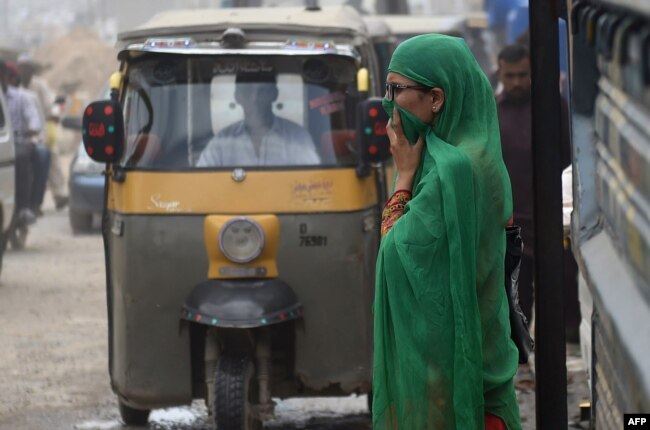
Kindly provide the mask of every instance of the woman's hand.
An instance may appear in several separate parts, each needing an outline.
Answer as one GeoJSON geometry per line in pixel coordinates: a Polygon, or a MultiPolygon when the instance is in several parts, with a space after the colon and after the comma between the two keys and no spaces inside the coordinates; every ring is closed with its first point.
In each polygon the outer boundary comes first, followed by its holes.
{"type": "Polygon", "coordinates": [[[393,118],[389,122],[386,129],[390,142],[390,150],[393,157],[398,176],[394,190],[406,190],[411,191],[414,177],[420,163],[422,149],[424,145],[424,140],[420,137],[415,145],[411,145],[405,136],[402,129],[400,116],[398,111],[395,107],[393,114],[393,118]]]}

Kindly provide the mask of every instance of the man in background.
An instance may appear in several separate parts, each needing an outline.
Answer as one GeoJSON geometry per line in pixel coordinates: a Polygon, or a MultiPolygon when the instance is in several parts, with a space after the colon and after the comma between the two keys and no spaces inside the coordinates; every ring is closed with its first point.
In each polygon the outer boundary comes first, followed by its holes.
{"type": "MultiPolygon", "coordinates": [[[[533,282],[534,255],[533,182],[533,169],[531,107],[531,74],[529,52],[526,46],[519,44],[505,46],[498,56],[498,76],[503,89],[496,97],[504,162],[510,174],[513,196],[513,213],[514,223],[522,226],[522,236],[524,243],[524,251],[519,278],[519,295],[521,308],[530,323],[532,318],[534,293],[533,282]]],[[[577,327],[579,323],[579,312],[577,300],[577,285],[574,281],[573,285],[565,285],[565,290],[568,294],[566,306],[567,323],[567,335],[577,335],[577,327]]],[[[561,164],[562,170],[570,164],[570,145],[568,125],[568,106],[562,98],[561,164]]]]}
{"type": "MultiPolygon", "coordinates": [[[[45,133],[42,133],[37,143],[40,156],[40,171],[37,177],[37,195],[34,202],[38,213],[40,209],[47,184],[52,192],[55,203],[56,209],[62,209],[67,205],[68,201],[65,188],[65,182],[58,155],[58,149],[54,141],[47,141],[45,133]]],[[[50,114],[54,106],[54,97],[46,82],[37,75],[42,67],[27,54],[21,54],[18,59],[17,64],[21,85],[35,94],[42,122],[51,121],[50,114]]]]}
{"type": "Polygon", "coordinates": [[[7,64],[0,60],[0,86],[6,98],[14,136],[16,164],[16,210],[18,221],[28,225],[36,222],[36,216],[31,205],[33,193],[34,173],[38,166],[33,140],[42,132],[43,126],[40,115],[32,97],[25,91],[16,86],[17,76],[13,76],[7,64]]]}

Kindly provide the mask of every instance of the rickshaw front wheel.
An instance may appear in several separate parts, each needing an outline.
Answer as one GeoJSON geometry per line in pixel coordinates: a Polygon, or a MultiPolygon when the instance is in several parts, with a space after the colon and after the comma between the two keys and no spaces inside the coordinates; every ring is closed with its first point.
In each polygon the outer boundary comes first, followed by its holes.
{"type": "Polygon", "coordinates": [[[252,358],[246,355],[238,355],[225,353],[220,357],[215,376],[215,391],[213,412],[215,429],[222,430],[262,430],[262,423],[256,412],[256,406],[259,401],[259,390],[255,375],[255,369],[252,358]]]}
{"type": "Polygon", "coordinates": [[[130,426],[143,426],[147,424],[150,412],[150,410],[145,410],[135,409],[128,406],[121,401],[119,401],[119,411],[122,419],[125,425],[130,426]]]}

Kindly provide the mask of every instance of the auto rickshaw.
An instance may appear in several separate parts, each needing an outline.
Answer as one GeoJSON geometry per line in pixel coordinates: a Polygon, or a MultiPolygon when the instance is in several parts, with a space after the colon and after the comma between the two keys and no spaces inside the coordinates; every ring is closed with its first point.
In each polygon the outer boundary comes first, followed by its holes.
{"type": "Polygon", "coordinates": [[[483,40],[483,33],[487,25],[487,19],[484,12],[472,12],[461,14],[407,15],[365,15],[364,19],[374,41],[380,59],[386,59],[386,66],[396,46],[407,39],[421,34],[432,33],[439,33],[457,37],[463,37],[484,71],[491,72],[491,60],[487,54],[485,44],[483,40]]]}
{"type": "Polygon", "coordinates": [[[388,25],[382,17],[379,18],[375,15],[364,15],[363,18],[367,28],[372,43],[375,50],[375,54],[380,67],[381,73],[382,83],[385,84],[385,79],[388,72],[388,67],[392,54],[398,43],[397,38],[392,34],[388,25]]]}
{"type": "Polygon", "coordinates": [[[383,163],[389,156],[379,67],[362,19],[351,7],[313,8],[193,10],[162,13],[140,28],[120,35],[119,71],[111,79],[111,99],[93,103],[85,110],[82,131],[86,151],[94,160],[106,163],[106,206],[102,222],[106,255],[110,378],[125,424],[146,424],[150,409],[186,404],[204,398],[218,430],[256,430],[273,415],[273,398],[346,395],[371,391],[372,320],[371,315],[380,212],[386,189],[383,163]],[[256,136],[253,111],[269,104],[272,118],[263,137],[256,136]]]}

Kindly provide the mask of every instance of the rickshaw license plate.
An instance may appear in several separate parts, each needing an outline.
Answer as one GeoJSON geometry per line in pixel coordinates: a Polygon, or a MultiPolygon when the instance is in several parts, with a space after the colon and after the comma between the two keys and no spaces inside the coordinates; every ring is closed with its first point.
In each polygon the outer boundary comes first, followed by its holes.
{"type": "Polygon", "coordinates": [[[300,247],[326,247],[328,239],[327,236],[300,236],[300,247]]]}

